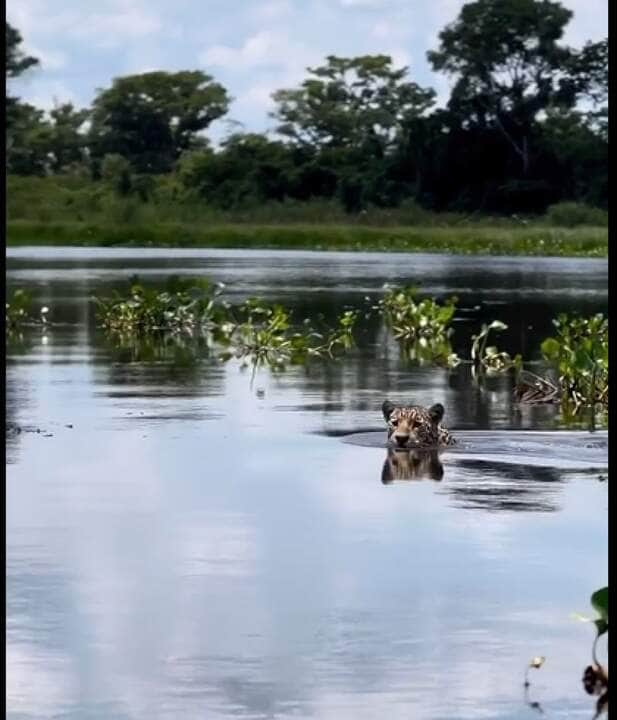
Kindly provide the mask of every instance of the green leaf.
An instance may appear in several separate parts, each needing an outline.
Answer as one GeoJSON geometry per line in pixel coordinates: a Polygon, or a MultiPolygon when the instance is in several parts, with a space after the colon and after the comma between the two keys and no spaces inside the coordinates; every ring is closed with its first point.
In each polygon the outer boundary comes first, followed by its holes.
{"type": "Polygon", "coordinates": [[[600,617],[608,626],[608,586],[606,586],[593,593],[591,597],[591,604],[596,611],[600,616],[600,617]]]}
{"type": "Polygon", "coordinates": [[[547,338],[542,342],[541,347],[541,351],[543,355],[549,359],[553,359],[559,356],[560,348],[560,343],[554,338],[547,338]]]}
{"type": "Polygon", "coordinates": [[[594,621],[595,626],[596,625],[598,637],[602,635],[607,632],[608,632],[608,623],[606,622],[602,619],[598,619],[594,621]]]}

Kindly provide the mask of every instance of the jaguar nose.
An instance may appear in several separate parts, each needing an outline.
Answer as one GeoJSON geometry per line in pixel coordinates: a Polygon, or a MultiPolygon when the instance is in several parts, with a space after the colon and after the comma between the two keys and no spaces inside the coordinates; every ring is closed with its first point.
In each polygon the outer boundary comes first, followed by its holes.
{"type": "Polygon", "coordinates": [[[409,435],[398,434],[394,434],[394,439],[395,441],[399,447],[404,447],[407,443],[409,439],[409,435]]]}

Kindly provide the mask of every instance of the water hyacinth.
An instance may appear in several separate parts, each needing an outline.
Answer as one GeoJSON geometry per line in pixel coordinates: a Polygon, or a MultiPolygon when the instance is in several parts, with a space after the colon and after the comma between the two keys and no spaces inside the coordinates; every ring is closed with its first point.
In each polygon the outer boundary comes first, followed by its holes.
{"type": "Polygon", "coordinates": [[[127,297],[116,291],[111,298],[95,298],[98,321],[108,332],[122,334],[145,334],[154,332],[185,333],[203,332],[212,329],[224,314],[224,306],[218,303],[218,298],[223,290],[222,284],[213,284],[206,280],[185,281],[174,277],[169,280],[164,291],[146,288],[136,281],[131,284],[127,297]]]}
{"type": "Polygon", "coordinates": [[[269,305],[257,299],[249,299],[237,308],[230,308],[230,316],[237,320],[227,320],[218,330],[218,339],[229,348],[222,355],[223,360],[233,357],[240,359],[248,359],[256,366],[266,364],[275,369],[283,369],[286,365],[303,363],[312,358],[320,358],[333,359],[338,352],[347,350],[354,344],[352,331],[358,314],[353,311],[346,311],[338,317],[336,326],[323,332],[317,332],[307,320],[303,325],[303,332],[293,327],[291,313],[280,305],[269,305]]]}
{"type": "Polygon", "coordinates": [[[338,317],[336,326],[320,333],[307,323],[300,331],[293,323],[291,313],[280,305],[271,305],[258,299],[250,299],[235,307],[221,298],[224,286],[206,281],[180,280],[172,278],[163,292],[146,288],[133,281],[127,298],[117,291],[111,299],[96,298],[98,322],[107,332],[126,344],[126,339],[132,335],[164,334],[178,337],[193,336],[207,339],[207,348],[217,345],[221,348],[220,359],[228,360],[234,357],[258,367],[265,364],[275,369],[307,361],[312,358],[334,358],[338,352],[348,350],[353,344],[353,329],[357,316],[356,311],[345,311],[338,317]]]}
{"type": "Polygon", "coordinates": [[[597,314],[590,317],[572,317],[562,314],[552,321],[557,331],[556,337],[547,338],[542,344],[541,349],[544,357],[558,377],[557,382],[561,392],[561,401],[565,408],[575,414],[582,406],[608,405],[608,319],[602,314],[597,314]]]}
{"type": "Polygon", "coordinates": [[[417,299],[418,292],[416,288],[410,287],[401,288],[386,286],[384,297],[379,301],[379,306],[392,330],[395,338],[403,342],[412,342],[420,338],[447,339],[451,333],[450,325],[456,308],[457,298],[453,297],[440,304],[432,298],[417,299]]]}
{"type": "Polygon", "coordinates": [[[32,297],[28,292],[22,289],[16,289],[11,298],[5,301],[5,328],[8,333],[13,333],[29,326],[46,326],[49,322],[48,317],[49,309],[46,305],[40,308],[38,317],[32,314],[32,297]]]}
{"type": "MultiPolygon", "coordinates": [[[[267,365],[275,370],[316,359],[331,360],[354,346],[353,332],[362,311],[345,309],[337,318],[333,327],[316,328],[309,320],[297,322],[287,308],[255,298],[233,305],[223,297],[225,285],[204,279],[182,279],[172,276],[162,289],[146,288],[134,277],[125,293],[116,291],[108,298],[95,298],[97,323],[123,357],[145,361],[171,354],[185,362],[194,361],[215,348],[221,360],[235,358],[256,366],[267,365]]],[[[384,296],[363,315],[368,318],[376,310],[409,361],[422,365],[442,365],[453,369],[462,363],[471,364],[474,379],[517,370],[514,400],[526,403],[561,402],[561,415],[567,422],[576,421],[581,406],[603,414],[608,409],[608,320],[601,313],[588,318],[561,316],[553,321],[558,333],[541,344],[542,355],[552,371],[551,377],[542,377],[524,369],[521,355],[512,356],[489,343],[490,333],[503,331],[508,327],[498,319],[482,325],[479,333],[473,335],[469,359],[462,359],[454,352],[450,341],[457,300],[453,297],[441,302],[432,298],[419,298],[416,288],[385,286],[384,296]]],[[[6,336],[13,341],[28,327],[48,325],[49,308],[43,305],[37,318],[31,311],[31,295],[19,288],[6,303],[6,336]]]]}
{"type": "Polygon", "coordinates": [[[507,329],[507,325],[499,320],[495,320],[488,324],[482,324],[480,333],[472,336],[471,358],[472,366],[472,370],[473,374],[486,372],[487,375],[493,375],[506,372],[512,368],[520,369],[522,364],[522,359],[520,355],[516,355],[513,359],[507,352],[498,350],[497,346],[488,346],[488,339],[491,331],[499,332],[507,329]]]}
{"type": "Polygon", "coordinates": [[[448,298],[443,304],[431,298],[418,299],[418,290],[412,286],[402,288],[386,285],[384,295],[375,308],[382,314],[395,339],[400,343],[402,351],[409,360],[420,364],[441,363],[454,368],[460,361],[452,349],[449,339],[452,333],[451,323],[456,309],[457,297],[448,298]]]}

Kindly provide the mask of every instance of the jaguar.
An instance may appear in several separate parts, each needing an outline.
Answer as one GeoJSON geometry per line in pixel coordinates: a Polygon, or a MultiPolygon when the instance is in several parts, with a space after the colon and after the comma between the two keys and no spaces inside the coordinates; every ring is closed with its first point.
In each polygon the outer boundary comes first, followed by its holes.
{"type": "Polygon", "coordinates": [[[444,414],[444,407],[439,402],[427,408],[416,405],[396,405],[389,400],[384,400],[382,407],[382,412],[387,424],[388,441],[400,448],[408,447],[435,448],[454,445],[456,441],[449,431],[441,425],[444,414]]]}

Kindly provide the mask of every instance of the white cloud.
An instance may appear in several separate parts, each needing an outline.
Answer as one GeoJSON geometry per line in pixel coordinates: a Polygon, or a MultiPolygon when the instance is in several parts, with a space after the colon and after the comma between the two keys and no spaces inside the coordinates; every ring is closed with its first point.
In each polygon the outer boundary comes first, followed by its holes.
{"type": "Polygon", "coordinates": [[[237,48],[225,45],[214,45],[199,55],[200,61],[206,65],[216,66],[234,69],[247,69],[281,60],[279,53],[280,44],[277,40],[276,34],[271,31],[261,31],[247,39],[241,47],[237,48]]]}
{"type": "Polygon", "coordinates": [[[253,15],[259,20],[279,20],[290,15],[292,12],[292,6],[288,0],[271,0],[268,2],[259,3],[253,10],[253,15]]]}
{"type": "Polygon", "coordinates": [[[146,9],[133,7],[108,14],[99,13],[86,18],[71,30],[72,34],[77,37],[87,37],[94,41],[99,48],[111,48],[119,46],[127,39],[138,39],[158,32],[162,26],[160,18],[146,9]]]}
{"type": "Polygon", "coordinates": [[[379,39],[387,38],[393,34],[393,30],[392,24],[385,20],[381,20],[376,23],[371,32],[372,36],[379,39]]]}
{"type": "Polygon", "coordinates": [[[382,7],[387,4],[388,4],[388,0],[340,0],[340,4],[344,7],[348,7],[373,8],[382,7]]]}
{"type": "Polygon", "coordinates": [[[300,64],[304,67],[309,63],[321,56],[320,52],[311,51],[301,43],[294,44],[284,32],[269,30],[261,30],[247,39],[241,46],[237,47],[225,45],[214,45],[199,54],[199,61],[207,66],[220,67],[236,71],[252,69],[258,67],[283,67],[287,66],[296,67],[300,64]]]}
{"type": "Polygon", "coordinates": [[[61,11],[51,11],[47,5],[36,0],[22,0],[6,10],[8,18],[21,32],[27,45],[30,37],[51,39],[56,42],[59,32],[65,38],[73,38],[93,40],[97,46],[109,48],[119,46],[125,38],[141,38],[158,32],[163,27],[160,17],[152,11],[151,7],[134,2],[123,2],[119,0],[105,4],[99,4],[95,13],[89,12],[88,5],[75,4],[72,8],[68,2],[61,11]]]}

